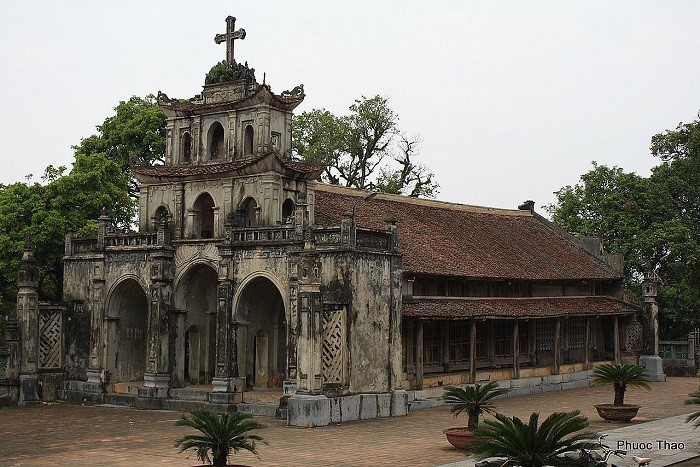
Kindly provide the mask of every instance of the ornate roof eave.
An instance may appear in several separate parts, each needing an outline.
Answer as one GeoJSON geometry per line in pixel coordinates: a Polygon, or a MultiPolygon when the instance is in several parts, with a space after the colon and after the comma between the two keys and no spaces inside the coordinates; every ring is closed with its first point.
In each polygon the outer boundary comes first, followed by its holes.
{"type": "Polygon", "coordinates": [[[251,94],[237,100],[224,102],[204,103],[200,101],[182,101],[170,99],[164,94],[159,93],[158,104],[168,118],[188,116],[204,113],[208,113],[235,110],[256,105],[264,102],[274,108],[284,111],[292,111],[304,100],[305,94],[287,96],[277,95],[272,93],[268,85],[262,84],[251,94]]]}
{"type": "Polygon", "coordinates": [[[255,175],[270,172],[276,172],[287,177],[299,180],[313,180],[318,178],[326,166],[312,165],[281,159],[275,152],[269,152],[261,156],[229,162],[186,166],[160,166],[138,167],[132,168],[132,174],[143,184],[154,184],[168,182],[175,182],[194,181],[215,178],[229,178],[255,175]]]}

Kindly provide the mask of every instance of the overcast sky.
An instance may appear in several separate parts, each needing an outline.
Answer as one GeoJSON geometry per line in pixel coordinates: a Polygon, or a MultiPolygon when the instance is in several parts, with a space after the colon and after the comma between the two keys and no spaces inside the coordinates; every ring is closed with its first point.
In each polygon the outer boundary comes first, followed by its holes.
{"type": "Polygon", "coordinates": [[[575,184],[593,160],[646,176],[658,161],[648,153],[651,135],[697,118],[700,100],[700,1],[517,1],[252,1],[116,1],[112,2],[0,0],[0,133],[2,165],[0,183],[22,182],[29,173],[38,181],[47,164],[71,166],[73,145],[92,133],[122,99],[163,91],[172,98],[189,98],[200,92],[208,68],[225,58],[225,46],[214,44],[214,34],[225,32],[225,17],[232,14],[248,36],[235,44],[236,60],[248,63],[278,93],[303,83],[307,97],[297,112],[323,107],[340,116],[359,96],[385,95],[400,118],[400,129],[423,137],[421,160],[433,170],[440,185],[439,200],[512,209],[526,199],[535,199],[538,212],[555,200],[553,192],[566,185],[575,184]]]}

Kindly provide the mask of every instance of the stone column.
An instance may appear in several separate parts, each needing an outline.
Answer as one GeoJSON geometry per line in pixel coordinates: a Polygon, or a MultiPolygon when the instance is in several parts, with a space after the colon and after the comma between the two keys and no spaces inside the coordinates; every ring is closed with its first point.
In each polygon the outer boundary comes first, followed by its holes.
{"type": "Polygon", "coordinates": [[[246,383],[245,377],[239,376],[238,357],[238,327],[233,319],[233,282],[230,277],[233,263],[232,253],[229,247],[220,247],[219,251],[222,258],[219,264],[218,277],[216,323],[216,372],[212,382],[213,386],[212,402],[225,403],[241,402],[246,383]]]}
{"type": "Polygon", "coordinates": [[[153,252],[150,257],[150,279],[147,328],[148,340],[146,370],[144,377],[144,391],[139,390],[139,394],[144,397],[167,397],[173,378],[172,371],[174,362],[170,359],[174,352],[174,344],[175,336],[171,336],[170,331],[176,327],[177,313],[171,313],[172,307],[172,282],[174,274],[173,253],[172,249],[166,246],[169,241],[169,233],[163,220],[158,234],[160,250],[153,252]]]}
{"type": "Polygon", "coordinates": [[[657,292],[658,284],[659,280],[657,275],[653,270],[651,264],[647,263],[642,286],[644,297],[642,320],[644,341],[642,353],[639,358],[639,364],[647,369],[650,381],[666,381],[666,376],[663,371],[663,362],[661,358],[658,354],[659,346],[658,330],[659,331],[657,292]]]}
{"type": "Polygon", "coordinates": [[[27,238],[18,271],[17,318],[20,339],[19,366],[19,405],[26,405],[40,402],[38,373],[39,361],[39,311],[38,288],[38,270],[34,256],[34,249],[31,241],[27,238]]]}
{"type": "Polygon", "coordinates": [[[92,261],[91,267],[92,277],[89,305],[91,334],[90,332],[90,351],[87,372],[87,376],[88,390],[95,392],[101,392],[101,385],[107,382],[108,377],[105,373],[105,344],[107,337],[107,330],[108,324],[106,320],[104,290],[105,286],[104,273],[104,252],[92,261]]]}

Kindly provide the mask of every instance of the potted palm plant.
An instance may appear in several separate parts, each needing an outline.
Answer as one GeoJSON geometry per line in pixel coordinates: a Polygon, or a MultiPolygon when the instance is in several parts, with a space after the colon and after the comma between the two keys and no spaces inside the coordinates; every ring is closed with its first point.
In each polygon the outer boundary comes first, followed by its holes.
{"type": "Polygon", "coordinates": [[[201,434],[183,436],[175,442],[175,446],[180,448],[180,452],[191,449],[195,451],[199,460],[206,463],[210,463],[217,467],[226,466],[228,458],[232,451],[237,454],[241,449],[249,451],[257,456],[256,441],[268,444],[258,435],[248,433],[253,430],[265,428],[264,425],[252,419],[252,415],[240,413],[225,413],[218,415],[206,410],[191,411],[192,418],[183,417],[174,424],[178,426],[188,426],[197,429],[201,434]]]}
{"type": "Polygon", "coordinates": [[[465,388],[455,387],[445,387],[442,398],[447,404],[452,406],[450,411],[456,416],[466,411],[468,418],[467,427],[462,427],[450,428],[443,430],[449,442],[454,446],[460,449],[464,449],[475,444],[474,432],[478,429],[480,415],[485,412],[491,414],[495,413],[491,401],[496,397],[508,393],[509,389],[499,387],[497,382],[490,382],[484,385],[478,384],[471,386],[466,386],[465,388]]]}
{"type": "Polygon", "coordinates": [[[614,400],[613,404],[600,404],[595,406],[600,416],[608,421],[628,422],[637,415],[640,405],[624,404],[624,397],[628,386],[651,389],[648,374],[645,368],[639,365],[633,364],[604,364],[597,367],[593,372],[592,386],[612,384],[614,389],[614,400]]]}
{"type": "Polygon", "coordinates": [[[510,418],[498,413],[494,415],[496,419],[484,421],[484,427],[477,430],[476,435],[485,441],[474,447],[473,452],[482,457],[506,457],[506,462],[499,460],[497,465],[515,465],[525,467],[539,467],[547,465],[582,465],[578,457],[566,457],[565,454],[577,452],[581,449],[595,449],[598,443],[593,442],[597,435],[591,432],[581,432],[589,423],[585,417],[581,416],[579,411],[571,412],[556,412],[547,417],[540,425],[538,412],[531,414],[529,422],[525,423],[517,417],[510,418]]]}

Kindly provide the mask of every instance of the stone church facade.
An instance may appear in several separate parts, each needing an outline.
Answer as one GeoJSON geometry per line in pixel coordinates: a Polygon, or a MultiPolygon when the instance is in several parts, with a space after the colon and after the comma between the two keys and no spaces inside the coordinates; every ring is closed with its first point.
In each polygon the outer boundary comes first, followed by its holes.
{"type": "Polygon", "coordinates": [[[25,253],[21,269],[25,298],[18,302],[16,335],[10,336],[18,357],[43,352],[57,355],[50,368],[36,368],[16,357],[16,376],[24,373],[24,401],[55,397],[126,403],[140,407],[183,408],[183,400],[220,410],[250,410],[244,395],[265,392],[282,397],[289,425],[310,426],[407,413],[409,403],[447,384],[466,384],[495,378],[514,387],[587,384],[587,372],[599,361],[635,360],[640,352],[654,353],[643,341],[655,338],[655,289],[650,287],[647,304],[633,304],[623,299],[621,258],[604,254],[599,242],[572,238],[535,213],[531,203],[514,210],[484,208],[368,192],[318,183],[323,168],[294,161],[291,149],[292,112],[304,99],[303,85],[279,94],[255,79],[254,70],[233,60],[233,40],[246,37],[230,17],[226,34],[217,36],[217,42],[226,42],[230,76],[222,82],[208,82],[199,96],[179,101],[159,93],[159,104],[167,116],[166,155],[164,165],[132,168],[140,184],[138,233],[117,233],[106,216],[100,217],[97,238],[83,239],[67,234],[65,250],[64,306],[38,306],[30,247],[25,253]],[[28,317],[50,315],[59,321],[58,343],[48,341],[28,317]],[[37,338],[20,343],[21,330],[37,338]]]}

